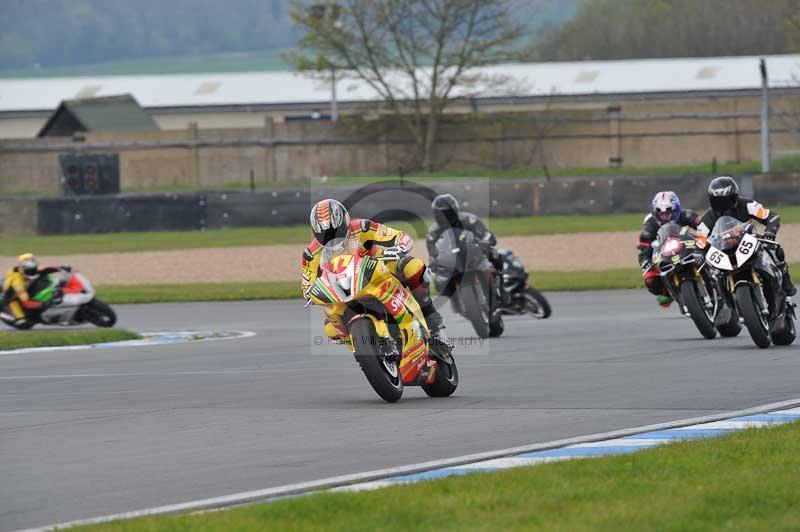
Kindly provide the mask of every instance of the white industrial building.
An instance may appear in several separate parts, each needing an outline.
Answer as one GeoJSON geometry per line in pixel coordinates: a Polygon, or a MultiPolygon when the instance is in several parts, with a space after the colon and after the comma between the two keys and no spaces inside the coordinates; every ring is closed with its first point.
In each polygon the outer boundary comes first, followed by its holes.
{"type": "MultiPolygon", "coordinates": [[[[330,81],[314,79],[290,72],[248,72],[244,73],[225,73],[20,79],[14,78],[0,79],[0,138],[30,138],[35,136],[63,100],[130,94],[147,110],[162,130],[184,129],[194,122],[201,128],[242,128],[263,126],[267,116],[279,121],[328,115],[331,97],[330,81]]],[[[757,96],[761,86],[759,66],[760,57],[740,57],[572,62],[499,65],[483,69],[487,75],[509,78],[502,91],[490,90],[464,98],[453,110],[491,111],[540,108],[545,103],[558,102],[559,106],[581,107],[607,105],[614,100],[757,96]]],[[[800,93],[800,55],[766,56],[770,86],[778,92],[800,93]]],[[[337,83],[339,110],[345,114],[377,100],[377,95],[366,83],[341,78],[337,83]]]]}

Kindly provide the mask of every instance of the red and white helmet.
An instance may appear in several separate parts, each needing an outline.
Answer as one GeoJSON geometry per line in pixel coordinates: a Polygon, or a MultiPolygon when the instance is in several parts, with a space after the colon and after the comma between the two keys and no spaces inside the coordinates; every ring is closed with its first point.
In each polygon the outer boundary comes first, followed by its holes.
{"type": "Polygon", "coordinates": [[[317,241],[323,245],[334,239],[343,238],[347,237],[349,233],[350,216],[342,203],[333,199],[324,199],[315,204],[310,213],[310,221],[313,233],[317,241]]]}

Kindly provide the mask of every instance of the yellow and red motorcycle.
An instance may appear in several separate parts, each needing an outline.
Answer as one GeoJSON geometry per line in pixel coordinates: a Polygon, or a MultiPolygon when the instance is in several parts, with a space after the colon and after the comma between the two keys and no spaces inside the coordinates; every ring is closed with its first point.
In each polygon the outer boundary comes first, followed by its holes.
{"type": "Polygon", "coordinates": [[[404,386],[421,386],[430,397],[449,397],[457,388],[459,379],[456,364],[448,348],[437,346],[434,351],[429,343],[430,332],[419,306],[412,294],[395,276],[390,265],[396,258],[373,255],[352,238],[335,240],[327,244],[322,251],[321,272],[319,276],[306,292],[307,304],[323,305],[326,317],[325,330],[328,337],[339,340],[351,350],[371,386],[379,396],[388,402],[397,402],[402,396],[404,386]]]}

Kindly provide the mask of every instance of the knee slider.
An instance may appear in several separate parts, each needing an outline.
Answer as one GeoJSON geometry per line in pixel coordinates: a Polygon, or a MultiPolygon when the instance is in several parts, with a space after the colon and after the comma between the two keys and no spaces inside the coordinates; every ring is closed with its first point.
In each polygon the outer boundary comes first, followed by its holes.
{"type": "Polygon", "coordinates": [[[426,267],[423,261],[418,258],[406,255],[398,261],[397,269],[398,275],[402,282],[413,289],[421,285],[428,286],[425,278],[426,267]]]}

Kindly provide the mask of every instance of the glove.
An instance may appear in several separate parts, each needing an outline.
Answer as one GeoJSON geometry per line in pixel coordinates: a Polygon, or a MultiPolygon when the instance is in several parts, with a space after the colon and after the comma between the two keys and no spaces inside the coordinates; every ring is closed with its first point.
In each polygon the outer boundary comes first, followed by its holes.
{"type": "MultiPolygon", "coordinates": [[[[776,234],[767,230],[762,236],[763,239],[769,240],[774,242],[776,238],[776,234]]],[[[765,249],[772,251],[778,247],[777,243],[771,243],[763,242],[765,249]]]]}
{"type": "Polygon", "coordinates": [[[647,260],[646,260],[642,262],[640,266],[643,274],[645,274],[649,271],[652,270],[653,266],[651,262],[647,260]]]}
{"type": "Polygon", "coordinates": [[[388,258],[399,258],[406,254],[407,250],[406,246],[402,245],[398,245],[394,246],[388,247],[383,248],[381,256],[388,258]]]}

